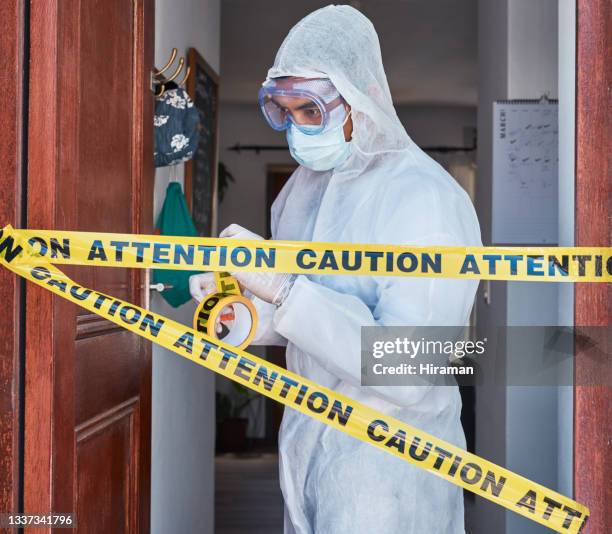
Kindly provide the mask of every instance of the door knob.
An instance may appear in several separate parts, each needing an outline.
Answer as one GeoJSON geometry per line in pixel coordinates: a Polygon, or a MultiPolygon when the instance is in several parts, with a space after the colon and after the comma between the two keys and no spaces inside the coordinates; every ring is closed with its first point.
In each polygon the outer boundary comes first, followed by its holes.
{"type": "Polygon", "coordinates": [[[144,283],[140,287],[142,289],[147,288],[144,292],[144,308],[148,310],[150,309],[151,299],[151,291],[156,291],[160,293],[166,290],[174,289],[174,286],[170,284],[165,284],[160,282],[156,283],[151,283],[151,269],[145,269],[144,279],[144,283]]]}
{"type": "Polygon", "coordinates": [[[173,289],[174,285],[164,284],[160,282],[160,283],[149,284],[149,290],[154,290],[160,292],[161,292],[165,290],[173,289]]]}

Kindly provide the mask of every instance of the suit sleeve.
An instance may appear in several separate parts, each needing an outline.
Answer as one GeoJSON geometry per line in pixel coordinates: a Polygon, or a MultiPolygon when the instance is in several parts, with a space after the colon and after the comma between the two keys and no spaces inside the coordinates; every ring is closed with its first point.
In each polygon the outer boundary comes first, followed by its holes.
{"type": "MultiPolygon", "coordinates": [[[[251,299],[258,313],[258,327],[251,345],[266,345],[287,346],[287,339],[275,331],[273,320],[274,314],[276,310],[276,306],[266,302],[253,295],[246,295],[251,299]]],[[[278,228],[279,220],[285,205],[288,196],[295,180],[296,171],[281,190],[271,206],[271,223],[272,239],[276,239],[278,228]]]]}
{"type": "Polygon", "coordinates": [[[258,317],[258,323],[255,336],[251,344],[254,345],[266,345],[287,346],[287,339],[276,331],[273,322],[273,317],[276,310],[276,306],[266,302],[252,295],[251,299],[257,311],[258,317]]]}

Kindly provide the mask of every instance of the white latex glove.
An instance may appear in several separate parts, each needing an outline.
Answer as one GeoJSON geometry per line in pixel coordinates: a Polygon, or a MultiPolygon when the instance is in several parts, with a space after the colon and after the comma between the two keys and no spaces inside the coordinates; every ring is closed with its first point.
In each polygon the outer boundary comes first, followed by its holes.
{"type": "Polygon", "coordinates": [[[209,272],[207,273],[203,273],[190,276],[189,281],[189,289],[191,295],[198,303],[208,295],[216,292],[217,288],[213,272],[209,272]]]}
{"type": "MultiPolygon", "coordinates": [[[[198,302],[202,301],[207,295],[217,292],[217,287],[213,271],[190,276],[189,281],[189,288],[191,296],[198,302]]],[[[225,238],[252,239],[261,239],[261,237],[237,225],[233,224],[226,228],[219,236],[225,238]]]]}
{"type": "MultiPolygon", "coordinates": [[[[265,301],[279,306],[284,300],[292,286],[296,276],[283,273],[253,272],[232,272],[231,274],[238,280],[239,284],[256,296],[265,301]]],[[[220,237],[247,240],[262,240],[262,237],[236,224],[232,224],[220,233],[220,237]]]]}
{"type": "Polygon", "coordinates": [[[237,224],[231,224],[222,231],[219,235],[220,238],[229,238],[249,240],[262,240],[264,238],[244,228],[237,224]]]}

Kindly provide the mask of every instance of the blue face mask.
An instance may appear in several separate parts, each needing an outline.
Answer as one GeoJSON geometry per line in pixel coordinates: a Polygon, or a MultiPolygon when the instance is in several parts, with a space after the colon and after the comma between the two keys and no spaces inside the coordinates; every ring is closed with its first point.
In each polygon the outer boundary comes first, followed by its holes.
{"type": "Polygon", "coordinates": [[[287,139],[292,157],[301,165],[315,171],[323,171],[333,169],[345,161],[350,154],[352,145],[350,141],[345,141],[343,126],[346,122],[350,114],[347,114],[343,123],[315,135],[309,135],[299,130],[292,124],[287,130],[287,139]]]}

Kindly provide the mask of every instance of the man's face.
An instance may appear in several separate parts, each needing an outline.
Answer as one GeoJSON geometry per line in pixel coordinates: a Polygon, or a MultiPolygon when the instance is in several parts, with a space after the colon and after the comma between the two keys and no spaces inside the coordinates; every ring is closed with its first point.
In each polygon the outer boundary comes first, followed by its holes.
{"type": "MultiPolygon", "coordinates": [[[[272,99],[285,113],[289,113],[297,124],[304,125],[321,125],[322,117],[321,111],[318,105],[310,99],[305,97],[273,95],[272,99]]],[[[345,123],[343,129],[346,142],[351,139],[353,127],[352,118],[351,115],[345,123]]],[[[345,108],[346,112],[349,113],[351,108],[348,104],[342,104],[345,108]]],[[[303,78],[292,78],[295,80],[303,80],[303,78]]]]}
{"type": "Polygon", "coordinates": [[[274,95],[272,99],[284,112],[290,114],[296,123],[302,125],[320,125],[322,120],[322,115],[318,105],[308,98],[274,95]]]}

